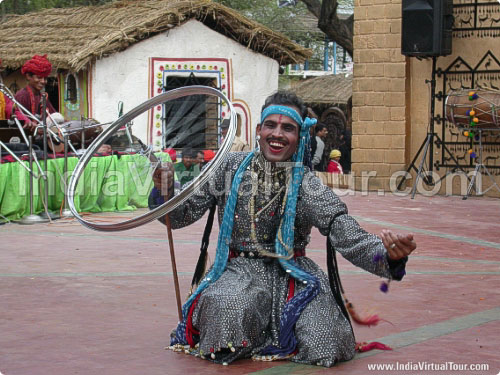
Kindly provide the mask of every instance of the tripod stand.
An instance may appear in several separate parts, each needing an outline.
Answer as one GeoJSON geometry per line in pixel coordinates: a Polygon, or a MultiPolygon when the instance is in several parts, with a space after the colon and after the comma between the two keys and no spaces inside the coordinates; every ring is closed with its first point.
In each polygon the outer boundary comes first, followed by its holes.
{"type": "MultiPolygon", "coordinates": [[[[412,169],[416,172],[415,182],[414,183],[411,192],[411,198],[414,199],[414,198],[420,177],[424,183],[429,186],[434,186],[436,182],[433,176],[433,149],[434,143],[438,146],[440,146],[444,149],[460,170],[465,174],[465,172],[459,165],[458,161],[434,131],[433,124],[429,130],[426,137],[406,171],[407,176],[412,169]],[[424,172],[424,163],[427,159],[429,153],[429,161],[428,170],[424,172]],[[416,166],[416,162],[423,150],[423,154],[418,169],[416,166]]],[[[401,190],[402,186],[407,179],[404,175],[396,189],[401,190]]]]}
{"type": "Polygon", "coordinates": [[[436,56],[432,56],[432,78],[430,81],[426,80],[426,83],[430,83],[430,122],[426,137],[406,171],[406,174],[402,178],[396,188],[400,191],[407,178],[411,170],[416,171],[416,176],[411,193],[411,198],[414,199],[419,179],[421,178],[424,183],[429,186],[434,186],[436,182],[433,177],[434,159],[434,142],[439,147],[443,147],[443,150],[447,152],[458,168],[465,172],[459,165],[458,161],[437,134],[434,129],[435,113],[435,100],[436,96],[435,92],[436,88],[436,56]],[[427,155],[429,157],[428,170],[424,172],[424,164],[427,159],[427,155]],[[418,169],[416,166],[416,162],[423,150],[423,154],[418,169]]]}
{"type": "MultiPolygon", "coordinates": [[[[500,188],[489,171],[487,167],[483,163],[483,156],[482,133],[483,129],[480,128],[476,130],[479,132],[479,161],[476,165],[471,179],[466,193],[461,199],[466,200],[474,186],[477,195],[482,195],[490,190],[494,187],[500,192],[500,188]],[[492,182],[492,184],[486,190],[482,191],[482,177],[481,170],[484,170],[492,182]]],[[[498,131],[498,129],[488,129],[488,131],[498,131]]]]}

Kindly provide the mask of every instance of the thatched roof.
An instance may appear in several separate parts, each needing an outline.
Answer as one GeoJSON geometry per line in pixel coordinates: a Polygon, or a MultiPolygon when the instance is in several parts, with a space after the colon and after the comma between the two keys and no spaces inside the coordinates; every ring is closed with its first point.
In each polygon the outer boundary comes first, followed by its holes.
{"type": "Polygon", "coordinates": [[[120,51],[137,42],[180,25],[192,19],[197,20],[214,30],[238,42],[252,50],[276,60],[281,64],[300,63],[307,59],[311,54],[309,50],[293,42],[283,35],[246,18],[234,10],[208,0],[193,0],[189,1],[175,0],[125,0],[98,6],[48,9],[19,16],[13,16],[0,25],[0,55],[4,67],[16,69],[35,54],[47,54],[55,68],[70,69],[76,71],[87,68],[89,63],[100,58],[120,51]]]}
{"type": "Polygon", "coordinates": [[[293,86],[293,91],[308,104],[316,104],[320,103],[329,104],[346,104],[349,99],[352,95],[352,76],[336,75],[326,75],[307,79],[293,86]]]}

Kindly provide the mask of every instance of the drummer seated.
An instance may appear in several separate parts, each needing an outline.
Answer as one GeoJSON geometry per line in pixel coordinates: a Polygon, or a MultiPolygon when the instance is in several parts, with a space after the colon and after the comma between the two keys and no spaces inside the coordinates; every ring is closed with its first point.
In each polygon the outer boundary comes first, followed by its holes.
{"type": "Polygon", "coordinates": [[[112,153],[112,149],[111,145],[107,144],[103,144],[97,151],[97,153],[102,154],[110,154],[112,153]]]}
{"type": "Polygon", "coordinates": [[[64,117],[61,113],[57,112],[55,112],[49,115],[46,120],[47,122],[47,126],[58,126],[64,123],[65,121],[64,117]]]}

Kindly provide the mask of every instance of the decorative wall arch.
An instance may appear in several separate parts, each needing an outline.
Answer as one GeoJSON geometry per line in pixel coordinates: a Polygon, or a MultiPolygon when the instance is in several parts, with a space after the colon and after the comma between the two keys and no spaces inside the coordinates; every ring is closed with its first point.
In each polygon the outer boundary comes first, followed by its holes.
{"type": "Polygon", "coordinates": [[[250,110],[248,104],[244,101],[240,99],[233,99],[232,101],[237,113],[241,116],[241,134],[242,138],[246,140],[249,145],[253,148],[254,137],[254,133],[252,127],[251,111],[250,110]]]}

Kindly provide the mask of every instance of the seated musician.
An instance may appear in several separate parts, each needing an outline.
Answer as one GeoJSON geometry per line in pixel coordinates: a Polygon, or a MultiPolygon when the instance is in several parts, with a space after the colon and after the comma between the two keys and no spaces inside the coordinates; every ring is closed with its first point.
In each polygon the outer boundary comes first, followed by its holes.
{"type": "MultiPolygon", "coordinates": [[[[42,92],[44,92],[47,82],[47,78],[51,72],[52,66],[46,57],[46,55],[42,56],[36,55],[33,58],[25,62],[21,69],[21,73],[26,77],[28,85],[16,93],[15,98],[20,104],[34,115],[42,119],[42,92]]],[[[47,93],[44,93],[46,100],[46,108],[49,113],[53,113],[56,112],[48,97],[47,93]]],[[[37,123],[33,121],[25,125],[29,130],[33,130],[37,125],[37,123]]]]}
{"type": "MultiPolygon", "coordinates": [[[[45,90],[47,79],[51,72],[52,66],[46,56],[33,55],[33,58],[25,62],[21,69],[21,73],[26,76],[27,86],[16,93],[15,98],[21,105],[39,119],[43,119],[43,111],[42,94],[46,99],[46,112],[50,114],[57,112],[51,103],[45,90]]],[[[62,152],[64,149],[64,144],[52,139],[48,143],[48,147],[55,152],[62,152]]],[[[37,132],[39,133],[35,134],[34,143],[40,146],[43,146],[43,141],[41,129],[37,132]]],[[[38,125],[37,121],[31,121],[23,126],[28,130],[33,132],[38,125]]]]}

